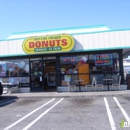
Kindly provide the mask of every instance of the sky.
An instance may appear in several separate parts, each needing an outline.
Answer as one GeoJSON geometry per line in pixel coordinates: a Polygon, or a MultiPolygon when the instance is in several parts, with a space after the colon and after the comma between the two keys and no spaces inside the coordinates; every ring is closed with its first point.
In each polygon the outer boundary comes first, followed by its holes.
{"type": "Polygon", "coordinates": [[[77,27],[88,26],[105,25],[109,28],[114,30],[115,29],[130,29],[130,0],[63,0],[31,0],[0,0],[0,40],[5,39],[10,35],[15,32],[22,32],[39,30],[56,29],[62,28],[77,27]]]}

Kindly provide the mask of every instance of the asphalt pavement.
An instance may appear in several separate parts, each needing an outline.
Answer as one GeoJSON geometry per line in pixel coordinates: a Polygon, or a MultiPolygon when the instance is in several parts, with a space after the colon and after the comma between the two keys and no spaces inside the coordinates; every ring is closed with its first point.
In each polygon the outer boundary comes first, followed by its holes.
{"type": "Polygon", "coordinates": [[[130,90],[121,90],[119,91],[106,91],[84,92],[39,92],[21,93],[3,94],[0,101],[1,112],[0,129],[6,130],[11,129],[16,130],[20,129],[25,130],[29,129],[34,130],[38,129],[39,130],[44,130],[42,129],[50,130],[54,129],[55,130],[80,130],[78,129],[87,130],[85,129],[92,130],[102,130],[100,129],[107,130],[118,130],[121,128],[125,129],[126,126],[121,124],[123,121],[128,124],[130,112],[130,103],[129,105],[130,97],[130,90]]]}

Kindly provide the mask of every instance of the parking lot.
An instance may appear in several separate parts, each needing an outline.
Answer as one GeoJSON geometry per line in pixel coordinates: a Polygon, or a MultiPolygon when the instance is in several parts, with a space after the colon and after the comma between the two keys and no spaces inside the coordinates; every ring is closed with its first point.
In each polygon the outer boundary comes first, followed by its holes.
{"type": "Polygon", "coordinates": [[[55,98],[34,97],[22,98],[12,97],[8,97],[4,96],[0,101],[0,111],[1,115],[0,122],[0,130],[10,130],[8,129],[15,130],[28,130],[26,129],[35,130],[81,130],[79,129],[86,130],[119,130],[121,126],[125,128],[122,129],[130,129],[129,123],[130,119],[129,117],[130,115],[130,107],[129,100],[130,102],[130,97],[129,95],[125,95],[123,96],[99,96],[91,97],[93,96],[85,97],[75,97],[61,98],[63,97],[55,98]],[[123,125],[123,121],[124,123],[126,125],[123,125]]]}

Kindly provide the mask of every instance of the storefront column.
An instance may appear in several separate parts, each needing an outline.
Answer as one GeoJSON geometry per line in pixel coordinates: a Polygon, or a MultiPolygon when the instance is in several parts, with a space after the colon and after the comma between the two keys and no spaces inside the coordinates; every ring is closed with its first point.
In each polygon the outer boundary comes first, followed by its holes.
{"type": "Polygon", "coordinates": [[[60,70],[60,56],[56,56],[56,87],[60,86],[61,85],[61,81],[60,70]]]}
{"type": "Polygon", "coordinates": [[[124,84],[124,75],[123,62],[123,58],[122,49],[119,53],[119,71],[120,69],[119,75],[121,75],[121,84],[124,84]]]}
{"type": "Polygon", "coordinates": [[[30,57],[29,60],[29,75],[30,79],[29,77],[30,81],[30,91],[32,91],[32,87],[31,78],[31,66],[30,57]]]}
{"type": "Polygon", "coordinates": [[[44,77],[44,65],[43,56],[41,62],[42,69],[41,67],[42,76],[41,74],[42,79],[42,83],[41,83],[43,90],[44,91],[45,91],[44,80],[45,80],[44,77]]]}

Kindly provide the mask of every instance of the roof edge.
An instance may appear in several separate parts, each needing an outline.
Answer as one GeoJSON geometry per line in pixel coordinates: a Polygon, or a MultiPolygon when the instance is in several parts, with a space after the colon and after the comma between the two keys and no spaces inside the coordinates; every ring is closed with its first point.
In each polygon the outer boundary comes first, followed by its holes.
{"type": "MultiPolygon", "coordinates": [[[[11,34],[26,34],[30,33],[43,32],[56,31],[63,30],[76,29],[82,29],[89,28],[87,29],[92,28],[105,27],[107,28],[103,23],[102,25],[88,26],[72,27],[65,28],[51,29],[39,30],[33,31],[29,31],[19,32],[15,32],[11,34]]],[[[109,29],[110,28],[108,28],[108,29],[109,29]]]]}
{"type": "MultiPolygon", "coordinates": [[[[74,35],[87,34],[93,34],[97,33],[110,32],[123,31],[130,31],[130,28],[126,29],[120,29],[108,30],[102,31],[92,32],[78,33],[73,33],[68,35],[74,35]]],[[[26,37],[22,37],[24,38],[19,38],[5,39],[1,39],[0,42],[3,41],[8,41],[14,40],[18,40],[22,39],[20,40],[28,38],[26,37]]]]}

